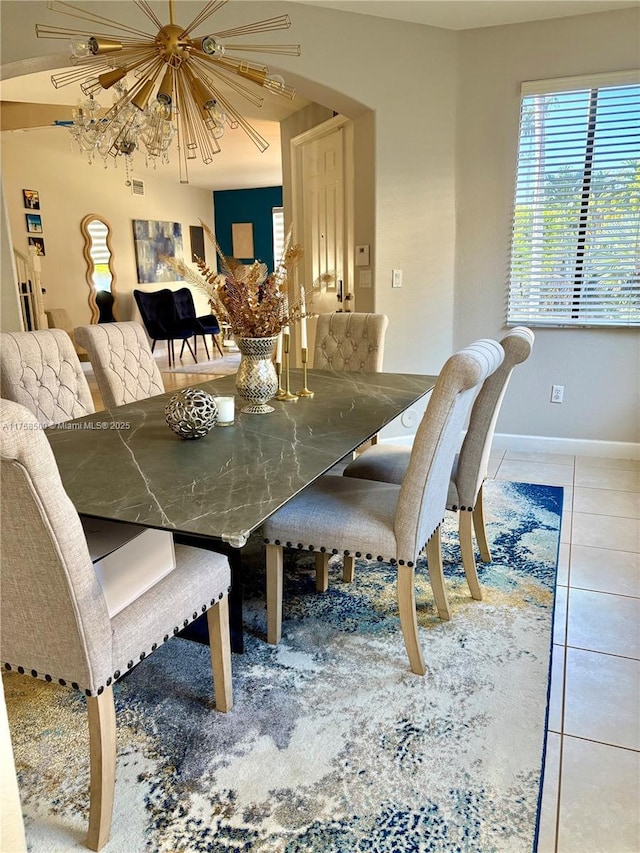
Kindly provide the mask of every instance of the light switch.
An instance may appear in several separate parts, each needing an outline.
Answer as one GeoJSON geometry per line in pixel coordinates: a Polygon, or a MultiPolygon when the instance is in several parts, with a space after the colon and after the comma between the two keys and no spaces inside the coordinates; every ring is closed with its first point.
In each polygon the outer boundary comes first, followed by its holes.
{"type": "Polygon", "coordinates": [[[392,272],[392,288],[402,288],[402,270],[398,269],[394,269],[392,272]]]}

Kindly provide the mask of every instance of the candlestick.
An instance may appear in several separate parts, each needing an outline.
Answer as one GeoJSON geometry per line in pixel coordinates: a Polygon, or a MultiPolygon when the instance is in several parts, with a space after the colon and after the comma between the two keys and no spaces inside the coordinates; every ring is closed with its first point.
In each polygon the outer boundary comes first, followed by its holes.
{"type": "Polygon", "coordinates": [[[298,393],[298,397],[303,397],[310,398],[314,396],[314,392],[308,389],[307,384],[307,369],[308,351],[306,346],[301,349],[301,355],[303,370],[303,389],[298,393]]]}
{"type": "Polygon", "coordinates": [[[297,395],[291,393],[290,388],[289,352],[290,342],[289,327],[285,326],[283,329],[283,333],[282,337],[283,341],[283,364],[285,375],[285,387],[282,392],[276,395],[275,399],[288,402],[293,401],[298,399],[297,395]]]}
{"type": "Polygon", "coordinates": [[[301,350],[307,350],[307,333],[306,310],[305,290],[303,286],[301,286],[300,306],[301,310],[301,350]]]}
{"type": "Polygon", "coordinates": [[[275,360],[276,364],[282,364],[282,338],[283,334],[281,329],[278,335],[276,346],[276,351],[275,360]]]}

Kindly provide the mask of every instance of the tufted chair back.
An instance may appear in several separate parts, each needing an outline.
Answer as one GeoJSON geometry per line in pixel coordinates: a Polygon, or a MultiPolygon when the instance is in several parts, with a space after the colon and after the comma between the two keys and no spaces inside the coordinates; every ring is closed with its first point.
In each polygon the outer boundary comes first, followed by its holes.
{"type": "Polygon", "coordinates": [[[105,408],[110,409],[131,402],[164,393],[164,387],[162,377],[148,343],[144,330],[140,324],[133,322],[118,322],[78,327],[76,331],[76,341],[87,350],[105,408]]]}
{"type": "Polygon", "coordinates": [[[17,402],[29,409],[41,424],[50,425],[93,413],[95,409],[89,388],[72,341],[68,334],[60,328],[26,332],[4,332],[0,334],[0,385],[2,398],[17,402]]]}
{"type": "Polygon", "coordinates": [[[466,435],[453,469],[447,504],[448,508],[472,510],[476,503],[477,496],[487,474],[488,462],[497,421],[504,396],[514,367],[528,359],[532,351],[534,340],[534,333],[526,327],[515,327],[506,334],[500,342],[505,354],[503,363],[484,383],[473,406],[466,435]]]}
{"type": "Polygon", "coordinates": [[[384,343],[388,320],[387,315],[368,313],[335,312],[319,315],[316,330],[314,357],[314,368],[366,372],[381,372],[384,352],[384,343]]]}

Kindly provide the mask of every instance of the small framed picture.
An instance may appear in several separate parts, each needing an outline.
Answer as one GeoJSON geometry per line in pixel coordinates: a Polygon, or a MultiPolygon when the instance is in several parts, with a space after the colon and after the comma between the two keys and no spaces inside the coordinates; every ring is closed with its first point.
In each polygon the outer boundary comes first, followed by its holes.
{"type": "Polygon", "coordinates": [[[42,233],[42,223],[40,214],[34,214],[28,213],[25,214],[27,227],[27,231],[30,233],[42,233]]]}
{"type": "Polygon", "coordinates": [[[37,255],[44,256],[45,254],[45,248],[44,239],[41,237],[29,237],[28,240],[30,246],[35,246],[37,251],[37,255]]]}
{"type": "Polygon", "coordinates": [[[24,207],[34,210],[40,210],[39,193],[37,190],[23,189],[22,191],[23,193],[24,207]]]}

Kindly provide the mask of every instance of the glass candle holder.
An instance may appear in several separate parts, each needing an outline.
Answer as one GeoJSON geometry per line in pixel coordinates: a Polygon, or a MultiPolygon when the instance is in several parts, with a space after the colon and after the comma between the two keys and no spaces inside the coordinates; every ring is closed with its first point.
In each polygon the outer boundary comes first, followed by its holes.
{"type": "Polygon", "coordinates": [[[235,398],[232,396],[226,396],[224,397],[215,397],[215,400],[218,412],[216,423],[216,426],[220,427],[233,425],[235,416],[235,398]]]}

